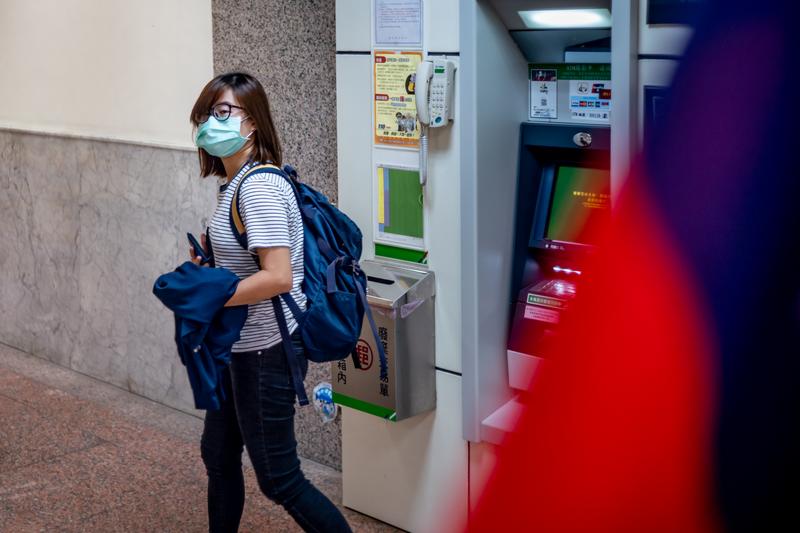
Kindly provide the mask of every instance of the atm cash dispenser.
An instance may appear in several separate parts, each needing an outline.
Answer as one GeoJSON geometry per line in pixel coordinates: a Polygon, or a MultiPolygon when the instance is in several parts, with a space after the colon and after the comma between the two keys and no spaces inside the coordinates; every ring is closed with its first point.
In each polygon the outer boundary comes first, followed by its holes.
{"type": "Polygon", "coordinates": [[[512,388],[526,390],[535,378],[537,372],[547,365],[542,356],[542,348],[557,332],[562,314],[581,293],[581,284],[591,273],[586,270],[587,259],[597,247],[597,230],[610,216],[609,154],[610,136],[609,127],[595,126],[523,123],[521,129],[511,296],[512,308],[507,350],[509,381],[512,388]]]}

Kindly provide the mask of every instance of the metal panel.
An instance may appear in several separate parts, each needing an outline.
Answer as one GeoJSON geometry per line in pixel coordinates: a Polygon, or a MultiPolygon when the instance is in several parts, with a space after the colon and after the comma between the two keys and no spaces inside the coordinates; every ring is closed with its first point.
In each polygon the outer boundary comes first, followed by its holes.
{"type": "Polygon", "coordinates": [[[426,51],[431,52],[459,52],[459,19],[456,15],[458,7],[458,0],[428,0],[423,2],[424,40],[423,44],[426,51]]]}
{"type": "Polygon", "coordinates": [[[527,115],[527,62],[489,3],[466,0],[461,3],[460,17],[462,50],[460,91],[462,98],[460,111],[461,162],[460,183],[461,191],[462,345],[464,437],[474,441],[480,440],[480,421],[510,398],[506,365],[506,341],[508,308],[502,295],[507,294],[510,283],[514,216],[513,212],[516,184],[519,125],[527,115]]]}
{"type": "Polygon", "coordinates": [[[368,277],[367,297],[378,332],[377,340],[365,315],[361,336],[356,351],[362,367],[357,369],[352,361],[346,360],[333,363],[334,400],[338,403],[393,421],[401,420],[436,408],[435,371],[435,278],[432,272],[414,269],[382,261],[364,261],[361,266],[368,277]],[[377,342],[383,343],[388,365],[388,380],[381,381],[377,342]]]}
{"type": "Polygon", "coordinates": [[[372,0],[336,0],[336,51],[369,51],[371,47],[371,28],[372,0]]]}
{"type": "Polygon", "coordinates": [[[460,92],[463,86],[460,76],[460,57],[443,55],[442,59],[453,60],[457,68],[455,76],[455,98],[456,112],[452,126],[431,130],[428,159],[428,182],[425,188],[424,208],[425,212],[425,240],[429,250],[428,266],[437,273],[437,367],[461,373],[461,278],[462,264],[454,259],[460,255],[461,239],[455,238],[460,232],[461,207],[454,199],[460,194],[460,140],[459,131],[463,128],[462,117],[459,112],[460,92]]]}
{"type": "MultiPolygon", "coordinates": [[[[678,56],[682,55],[693,33],[692,27],[674,24],[647,24],[647,0],[627,0],[631,5],[634,21],[638,20],[638,37],[637,48],[632,49],[641,54],[656,54],[678,56]]],[[[615,20],[614,27],[616,32],[617,24],[615,20]]]]}
{"type": "Polygon", "coordinates": [[[408,531],[422,533],[446,531],[455,524],[465,524],[467,519],[468,485],[468,446],[461,436],[461,377],[447,373],[436,371],[437,409],[410,419],[394,423],[345,407],[342,413],[343,456],[342,461],[342,502],[344,506],[379,519],[408,531]]]}
{"type": "MultiPolygon", "coordinates": [[[[372,120],[372,55],[336,55],[336,93],[337,129],[338,192],[339,206],[359,227],[362,231],[364,243],[371,243],[373,239],[372,214],[372,172],[370,154],[372,142],[371,128],[372,120]]],[[[372,246],[366,245],[363,251],[364,258],[371,258],[374,253],[372,246]]]]}
{"type": "Polygon", "coordinates": [[[638,30],[639,0],[612,0],[612,79],[613,109],[611,116],[611,144],[613,148],[611,152],[611,188],[612,203],[621,190],[628,173],[631,160],[636,150],[636,129],[638,105],[637,93],[638,89],[636,62],[632,60],[637,50],[639,34],[638,30]]]}
{"type": "Polygon", "coordinates": [[[532,63],[559,63],[564,62],[564,54],[566,48],[599,39],[606,38],[611,35],[611,31],[604,29],[571,29],[567,30],[512,30],[510,34],[527,60],[532,63]]]}

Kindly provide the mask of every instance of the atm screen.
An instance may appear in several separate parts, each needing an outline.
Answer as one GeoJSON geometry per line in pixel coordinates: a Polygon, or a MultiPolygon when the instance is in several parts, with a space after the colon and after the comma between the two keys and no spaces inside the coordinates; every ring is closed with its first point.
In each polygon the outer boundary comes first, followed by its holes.
{"type": "Polygon", "coordinates": [[[610,214],[610,171],[596,169],[567,166],[559,166],[556,170],[554,189],[545,232],[545,238],[554,241],[589,245],[596,244],[597,236],[595,231],[597,227],[605,224],[610,214]]]}

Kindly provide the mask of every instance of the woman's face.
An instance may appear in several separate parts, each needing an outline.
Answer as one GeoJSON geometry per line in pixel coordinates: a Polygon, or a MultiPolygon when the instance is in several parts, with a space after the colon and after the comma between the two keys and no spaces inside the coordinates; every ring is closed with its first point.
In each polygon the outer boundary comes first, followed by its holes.
{"type": "Polygon", "coordinates": [[[216,106],[219,104],[226,104],[238,107],[231,107],[230,113],[230,117],[237,117],[241,119],[240,134],[241,136],[246,137],[255,129],[253,121],[247,114],[245,110],[240,108],[240,104],[230,88],[226,88],[219,96],[212,107],[216,106]]]}

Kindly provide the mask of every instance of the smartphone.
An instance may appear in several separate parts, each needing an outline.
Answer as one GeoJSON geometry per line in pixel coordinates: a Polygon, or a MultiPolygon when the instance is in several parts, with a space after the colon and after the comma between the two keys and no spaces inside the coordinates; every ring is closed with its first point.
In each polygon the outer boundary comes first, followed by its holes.
{"type": "Polygon", "coordinates": [[[195,251],[195,255],[201,257],[201,265],[207,264],[210,260],[204,249],[194,236],[190,233],[187,233],[187,237],[190,243],[193,247],[195,251]]]}

